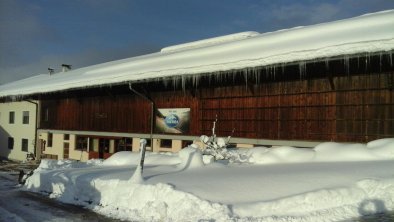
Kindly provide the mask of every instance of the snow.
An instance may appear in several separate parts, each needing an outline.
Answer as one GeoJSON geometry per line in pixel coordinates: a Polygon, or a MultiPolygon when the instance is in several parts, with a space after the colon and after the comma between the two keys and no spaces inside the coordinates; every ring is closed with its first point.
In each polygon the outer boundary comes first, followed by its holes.
{"type": "Polygon", "coordinates": [[[164,48],[161,52],[110,62],[50,75],[39,75],[35,77],[18,81],[0,86],[0,97],[28,95],[38,93],[45,93],[80,88],[119,84],[131,82],[174,79],[179,78],[183,85],[186,78],[192,78],[193,82],[197,85],[199,75],[206,73],[216,74],[225,71],[243,70],[247,73],[253,68],[266,66],[281,65],[291,62],[299,62],[300,70],[304,69],[305,61],[320,59],[324,60],[336,56],[342,56],[347,59],[351,55],[392,52],[394,45],[394,10],[389,10],[348,19],[327,23],[260,34],[252,32],[241,33],[164,48]]]}
{"type": "Polygon", "coordinates": [[[298,162],[321,162],[354,161],[368,161],[387,159],[391,159],[394,155],[394,139],[382,139],[380,140],[373,141],[367,144],[344,144],[332,142],[327,142],[317,145],[314,149],[304,148],[297,148],[285,146],[272,149],[270,149],[263,147],[259,147],[248,150],[247,156],[249,156],[249,162],[260,164],[285,163],[298,162]]]}
{"type": "Polygon", "coordinates": [[[186,147],[177,154],[147,153],[145,160],[147,164],[137,183],[133,180],[139,160],[139,154],[121,152],[102,162],[96,160],[89,163],[74,163],[67,161],[45,160],[27,181],[24,189],[44,194],[63,202],[81,205],[105,215],[123,220],[144,221],[337,221],[365,215],[394,210],[394,174],[390,169],[394,169],[394,138],[377,140],[366,144],[345,144],[329,142],[320,144],[312,149],[304,149],[288,147],[241,149],[235,151],[240,152],[247,157],[247,161],[242,163],[230,163],[223,161],[203,161],[205,158],[195,146],[186,147]]]}
{"type": "MultiPolygon", "coordinates": [[[[103,162],[103,165],[108,166],[116,166],[135,165],[138,163],[140,158],[140,154],[126,151],[122,151],[114,154],[103,162]]],[[[170,153],[146,153],[145,165],[174,165],[180,163],[180,161],[178,157],[177,156],[170,153]]]]}
{"type": "Polygon", "coordinates": [[[240,40],[255,36],[259,34],[260,33],[256,32],[251,31],[249,32],[243,32],[219,37],[202,40],[183,44],[166,47],[162,49],[161,48],[161,52],[169,52],[180,51],[205,47],[218,44],[240,40]]]}

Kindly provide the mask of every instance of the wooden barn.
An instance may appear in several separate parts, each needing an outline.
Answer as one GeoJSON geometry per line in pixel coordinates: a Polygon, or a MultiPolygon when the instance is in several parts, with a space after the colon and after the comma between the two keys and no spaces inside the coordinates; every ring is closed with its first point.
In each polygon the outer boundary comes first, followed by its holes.
{"type": "Polygon", "coordinates": [[[47,157],[80,159],[105,158],[120,150],[139,150],[139,138],[153,138],[147,145],[154,151],[176,151],[190,143],[197,142],[200,135],[211,135],[213,121],[217,119],[216,134],[223,137],[232,136],[231,143],[239,147],[289,145],[301,147],[312,147],[322,141],[353,142],[365,142],[381,138],[394,137],[394,11],[386,11],[334,22],[261,34],[256,32],[246,32],[168,47],[156,53],[73,70],[65,70],[60,73],[39,75],[31,78],[0,86],[0,96],[3,101],[33,99],[39,101],[37,144],[47,157]]]}

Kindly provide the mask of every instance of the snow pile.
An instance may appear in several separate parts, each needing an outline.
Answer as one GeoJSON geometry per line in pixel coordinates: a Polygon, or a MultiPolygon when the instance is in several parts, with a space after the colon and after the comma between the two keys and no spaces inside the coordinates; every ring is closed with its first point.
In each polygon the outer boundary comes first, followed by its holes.
{"type": "MultiPolygon", "coordinates": [[[[140,160],[140,154],[138,153],[127,151],[122,151],[114,154],[103,162],[104,167],[105,166],[117,166],[134,165],[138,165],[140,160]]],[[[156,153],[151,153],[147,152],[145,155],[145,164],[148,165],[172,165],[180,163],[181,161],[178,156],[179,155],[168,153],[164,154],[156,153]]]]}
{"type": "Polygon", "coordinates": [[[126,220],[141,221],[196,221],[207,220],[227,221],[230,217],[230,211],[227,206],[220,204],[202,200],[190,194],[176,190],[170,185],[161,183],[153,185],[143,185],[135,184],[131,185],[125,181],[113,180],[95,180],[95,189],[103,191],[99,194],[103,197],[96,204],[95,210],[106,215],[126,220]]]}
{"type": "Polygon", "coordinates": [[[233,208],[234,213],[241,217],[251,217],[265,221],[322,221],[323,217],[327,221],[332,221],[333,216],[336,221],[343,220],[362,215],[368,215],[385,212],[389,209],[394,210],[394,179],[386,180],[377,180],[365,179],[357,182],[354,186],[326,189],[324,189],[281,199],[277,201],[264,202],[239,205],[233,208]],[[274,219],[271,215],[275,215],[274,219]]]}
{"type": "Polygon", "coordinates": [[[64,159],[66,160],[56,160],[46,159],[42,159],[38,168],[38,169],[43,170],[63,169],[68,168],[81,168],[85,167],[89,165],[101,165],[102,161],[103,160],[90,160],[87,162],[86,163],[72,160],[64,159]]]}
{"type": "Polygon", "coordinates": [[[201,150],[190,146],[183,149],[179,152],[179,156],[182,162],[179,166],[179,168],[185,169],[189,169],[196,168],[204,166],[204,163],[201,150]]]}
{"type": "Polygon", "coordinates": [[[394,144],[394,139],[390,138],[386,138],[388,139],[383,139],[372,141],[367,144],[367,148],[377,155],[384,158],[389,158],[394,156],[394,148],[393,150],[394,144]]]}
{"type": "Polygon", "coordinates": [[[149,164],[144,169],[140,183],[135,183],[131,180],[139,160],[139,153],[121,152],[100,164],[86,164],[70,161],[43,161],[40,166],[26,182],[24,188],[29,191],[42,193],[63,202],[81,205],[106,215],[124,220],[151,221],[308,221],[337,221],[359,216],[394,210],[394,174],[389,169],[394,169],[394,138],[373,141],[367,144],[344,144],[328,142],[320,144],[313,149],[298,149],[291,147],[265,148],[261,147],[243,151],[245,155],[249,155],[249,162],[236,164],[217,162],[205,165],[201,151],[193,147],[187,147],[178,154],[157,154],[147,153],[146,160],[149,164]]]}
{"type": "Polygon", "coordinates": [[[394,139],[383,139],[374,141],[367,144],[346,144],[331,142],[322,143],[312,149],[306,148],[297,148],[285,146],[273,148],[259,147],[253,148],[247,151],[248,161],[249,163],[260,164],[273,164],[286,163],[309,162],[326,162],[349,161],[368,161],[377,160],[394,159],[394,139]]]}

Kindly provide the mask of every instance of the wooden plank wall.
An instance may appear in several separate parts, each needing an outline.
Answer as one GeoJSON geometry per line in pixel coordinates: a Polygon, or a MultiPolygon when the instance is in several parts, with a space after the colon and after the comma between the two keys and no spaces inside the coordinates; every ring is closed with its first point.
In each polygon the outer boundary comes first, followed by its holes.
{"type": "Polygon", "coordinates": [[[364,142],[380,138],[394,137],[394,90],[390,84],[393,73],[386,74],[334,77],[335,90],[331,88],[328,79],[303,80],[288,82],[278,82],[256,85],[252,87],[241,86],[233,87],[214,88],[202,91],[200,108],[201,116],[201,133],[210,134],[212,123],[217,115],[218,119],[217,130],[218,134],[222,136],[230,135],[231,130],[235,128],[234,136],[241,137],[292,140],[353,141],[364,142]]]}
{"type": "MultiPolygon", "coordinates": [[[[392,86],[393,72],[384,74],[333,77],[335,89],[331,88],[329,81],[325,78],[262,83],[253,85],[229,86],[205,88],[194,90],[175,90],[159,91],[151,94],[152,99],[156,102],[156,108],[191,108],[191,119],[189,135],[210,135],[213,121],[218,117],[217,132],[218,136],[228,136],[235,129],[233,136],[239,137],[289,140],[338,141],[351,141],[364,142],[379,138],[394,137],[394,90],[392,86]]],[[[46,100],[42,101],[42,109],[48,107],[51,113],[49,121],[43,121],[43,111],[41,121],[41,128],[72,130],[105,131],[117,132],[150,133],[150,102],[133,95],[126,95],[86,97],[46,100]]]]}
{"type": "Polygon", "coordinates": [[[123,132],[146,133],[150,131],[150,103],[137,97],[130,95],[122,95],[113,97],[109,96],[93,97],[70,98],[51,100],[42,100],[41,122],[40,128],[48,129],[71,130],[100,131],[123,132]],[[45,109],[49,108],[49,121],[45,121],[45,109]]]}
{"type": "Polygon", "coordinates": [[[393,73],[389,74],[357,76],[335,79],[339,89],[336,94],[337,100],[337,139],[341,141],[368,141],[380,138],[389,137],[394,137],[394,89],[392,85],[392,81],[393,73]]]}
{"type": "Polygon", "coordinates": [[[208,90],[202,94],[202,104],[201,108],[202,116],[202,132],[209,133],[212,122],[217,114],[218,117],[218,134],[223,135],[229,135],[232,129],[235,129],[234,136],[240,137],[257,138],[307,140],[318,140],[325,139],[332,136],[335,132],[335,93],[329,90],[328,82],[324,80],[307,80],[303,81],[281,82],[255,85],[252,89],[244,86],[235,87],[226,89],[212,89],[208,90]]]}

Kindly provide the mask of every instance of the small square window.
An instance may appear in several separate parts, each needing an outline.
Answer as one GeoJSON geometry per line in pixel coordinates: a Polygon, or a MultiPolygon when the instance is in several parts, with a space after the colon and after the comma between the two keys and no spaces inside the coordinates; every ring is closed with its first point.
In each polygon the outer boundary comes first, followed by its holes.
{"type": "Polygon", "coordinates": [[[88,149],[88,147],[90,143],[89,144],[89,139],[88,137],[78,136],[76,139],[76,144],[75,149],[78,150],[83,151],[87,151],[88,149]]]}
{"type": "Polygon", "coordinates": [[[29,111],[23,111],[23,121],[22,119],[23,124],[29,124],[29,111]]]}
{"type": "Polygon", "coordinates": [[[166,139],[161,139],[160,142],[160,147],[163,148],[172,148],[172,140],[166,139]]]}
{"type": "Polygon", "coordinates": [[[64,134],[64,140],[67,141],[70,139],[70,135],[68,134],[64,134]]]}
{"type": "Polygon", "coordinates": [[[28,152],[28,139],[22,139],[22,151],[27,152],[28,152]]]}
{"type": "Polygon", "coordinates": [[[9,112],[9,122],[10,124],[14,124],[15,120],[15,113],[16,112],[13,111],[9,112]]]}

